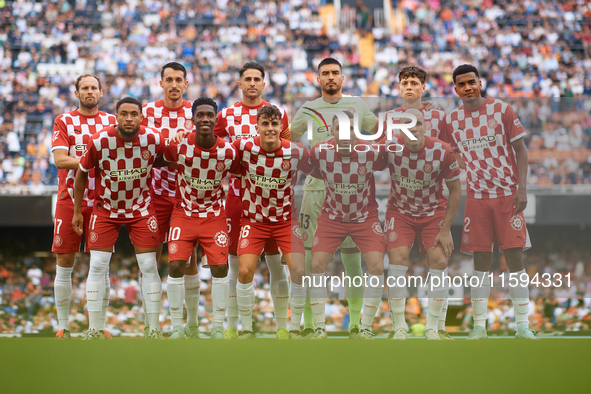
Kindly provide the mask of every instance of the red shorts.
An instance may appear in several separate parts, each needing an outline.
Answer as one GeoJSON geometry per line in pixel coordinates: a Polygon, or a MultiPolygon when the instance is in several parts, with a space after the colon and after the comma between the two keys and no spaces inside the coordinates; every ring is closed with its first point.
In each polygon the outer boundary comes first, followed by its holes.
{"type": "MultiPolygon", "coordinates": [[[[75,253],[80,251],[81,241],[81,237],[73,230],[72,223],[74,208],[69,202],[62,203],[58,201],[56,205],[53,237],[52,252],[59,253],[75,253]]],[[[84,219],[84,252],[89,253],[88,235],[89,231],[88,226],[90,222],[90,217],[92,213],[93,207],[82,207],[82,212],[84,219]]]]}
{"type": "Polygon", "coordinates": [[[151,205],[154,209],[156,218],[157,218],[159,231],[158,234],[158,242],[165,242],[167,237],[166,236],[168,230],[172,212],[175,206],[177,201],[175,197],[165,197],[160,195],[152,194],[151,205]]]}
{"type": "MultiPolygon", "coordinates": [[[[237,254],[238,246],[238,242],[240,237],[241,227],[242,205],[242,199],[234,194],[232,187],[230,187],[226,199],[225,207],[227,216],[228,230],[230,238],[229,254],[237,254]]],[[[278,247],[274,239],[269,239],[266,243],[264,249],[268,253],[274,253],[278,252],[278,247]]]]}
{"type": "Polygon", "coordinates": [[[531,245],[524,218],[523,211],[515,216],[513,205],[514,196],[509,196],[492,199],[482,199],[466,198],[461,251],[464,252],[492,252],[496,238],[500,250],[515,248],[528,249],[531,245]]]}
{"type": "Polygon", "coordinates": [[[268,253],[267,246],[271,239],[278,247],[282,254],[295,253],[304,253],[304,248],[299,225],[297,220],[288,221],[276,223],[254,223],[246,219],[243,223],[241,230],[239,241],[238,255],[249,254],[260,255],[264,248],[268,253]]]}
{"type": "MultiPolygon", "coordinates": [[[[419,248],[421,253],[426,253],[427,248],[432,247],[433,243],[441,228],[445,215],[446,209],[438,209],[433,216],[425,216],[415,217],[404,214],[397,210],[387,211],[384,229],[387,239],[387,250],[405,246],[412,249],[416,236],[419,242],[419,248]]],[[[437,246],[442,247],[439,243],[437,246]]]]}
{"type": "Polygon", "coordinates": [[[188,261],[193,251],[196,244],[200,244],[202,249],[202,253],[207,256],[207,261],[208,265],[222,265],[227,264],[229,243],[228,229],[225,215],[221,215],[217,217],[206,218],[190,217],[186,215],[184,209],[180,208],[173,209],[168,240],[169,261],[178,261],[176,260],[188,261]]]}
{"type": "Polygon", "coordinates": [[[383,231],[377,215],[368,217],[363,223],[351,222],[347,223],[330,220],[327,213],[322,212],[318,220],[318,225],[315,231],[312,246],[312,253],[319,252],[324,252],[334,254],[336,250],[343,242],[347,236],[350,236],[362,253],[377,251],[383,253],[385,252],[385,243],[383,231]]]}
{"type": "Polygon", "coordinates": [[[127,230],[134,246],[145,248],[157,248],[159,243],[158,238],[158,222],[152,209],[147,216],[139,218],[123,219],[118,219],[106,217],[103,213],[97,215],[96,207],[90,218],[89,248],[93,250],[109,248],[113,247],[118,237],[120,230],[122,224],[126,225],[127,230]]]}

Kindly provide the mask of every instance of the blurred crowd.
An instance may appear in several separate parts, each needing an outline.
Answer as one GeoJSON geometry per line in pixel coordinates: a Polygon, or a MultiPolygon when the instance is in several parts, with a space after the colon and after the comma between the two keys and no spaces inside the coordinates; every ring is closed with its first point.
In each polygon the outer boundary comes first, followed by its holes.
{"type": "MultiPolygon", "coordinates": [[[[531,285],[530,320],[532,329],[549,332],[582,331],[591,330],[591,250],[573,250],[575,251],[525,253],[526,269],[531,279],[537,272],[541,285],[531,285]],[[541,276],[544,272],[553,275],[551,285],[544,288],[541,276]],[[570,286],[566,279],[570,273],[570,286]],[[558,284],[557,277],[563,280],[558,284]]],[[[58,329],[53,294],[53,282],[55,274],[55,260],[48,252],[17,257],[5,255],[0,257],[0,333],[37,333],[52,335],[58,329]]],[[[110,266],[111,297],[105,323],[113,335],[139,333],[143,331],[143,315],[138,280],[138,268],[134,257],[115,253],[110,266]]],[[[515,330],[515,321],[505,275],[505,288],[501,288],[500,275],[508,269],[501,254],[495,258],[491,271],[494,277],[489,304],[488,330],[515,330]]],[[[85,287],[89,258],[84,254],[77,262],[73,275],[73,290],[70,314],[70,324],[72,332],[83,332],[88,327],[85,287]]],[[[262,262],[254,280],[257,301],[253,314],[257,332],[274,333],[273,309],[270,295],[268,270],[262,262]]],[[[466,332],[472,325],[469,289],[461,287],[451,293],[447,319],[449,331],[466,332]]],[[[349,315],[343,287],[330,290],[326,306],[328,330],[333,332],[348,331],[349,315]]],[[[427,315],[427,305],[424,291],[410,285],[405,317],[413,334],[422,335],[427,315]]],[[[212,322],[211,280],[208,269],[201,269],[201,295],[199,313],[201,330],[209,333],[212,322]]],[[[450,277],[471,275],[473,264],[469,257],[457,253],[452,256],[449,272],[450,277]]],[[[392,325],[385,295],[373,329],[377,333],[391,330],[392,325]]],[[[426,277],[428,270],[425,257],[413,253],[408,276],[426,277]]],[[[170,332],[172,328],[165,290],[160,323],[164,332],[170,332]]],[[[337,254],[336,260],[330,264],[326,274],[342,276],[343,270],[337,254]]],[[[167,264],[161,264],[161,275],[164,281],[167,276],[167,264]]]]}
{"type": "Polygon", "coordinates": [[[255,60],[265,65],[267,72],[264,99],[280,104],[293,113],[291,106],[295,98],[318,96],[315,67],[323,57],[333,56],[343,62],[346,79],[344,92],[353,95],[398,96],[396,74],[401,65],[417,63],[430,72],[426,97],[452,97],[452,71],[457,65],[468,62],[476,65],[482,72],[484,92],[491,97],[530,97],[519,116],[529,116],[527,143],[531,150],[547,151],[535,155],[531,167],[531,184],[542,187],[590,182],[591,160],[586,150],[591,148],[591,109],[582,98],[591,95],[591,5],[587,1],[431,0],[392,0],[395,16],[390,29],[360,2],[356,7],[344,6],[340,15],[353,15],[351,23],[331,23],[325,11],[331,9],[331,1],[319,0],[238,1],[234,0],[108,0],[14,0],[0,4],[0,193],[38,193],[54,191],[57,172],[50,153],[52,123],[56,115],[77,108],[72,83],[82,73],[98,74],[102,79],[104,88],[101,109],[113,112],[114,103],[125,94],[146,102],[161,98],[159,69],[168,61],[182,61],[187,68],[189,85],[184,97],[191,100],[203,95],[214,97],[222,107],[241,99],[236,83],[238,68],[247,61],[255,60]],[[370,66],[361,57],[362,45],[373,45],[374,61],[370,66]],[[537,98],[550,98],[549,105],[541,107],[534,103],[537,98]],[[573,155],[553,154],[562,151],[578,151],[573,155]]]}

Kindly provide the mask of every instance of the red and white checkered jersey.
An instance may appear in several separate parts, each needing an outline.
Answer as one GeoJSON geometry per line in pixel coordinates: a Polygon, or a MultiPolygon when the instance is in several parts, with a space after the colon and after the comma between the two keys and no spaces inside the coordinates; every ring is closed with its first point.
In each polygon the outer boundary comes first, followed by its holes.
{"type": "MultiPolygon", "coordinates": [[[[192,105],[189,101],[183,100],[183,105],[175,110],[164,106],[164,100],[159,100],[143,105],[142,111],[144,118],[141,125],[148,127],[161,133],[164,139],[166,144],[168,144],[169,139],[179,132],[184,131],[192,131],[194,127],[192,121],[192,105]]],[[[167,197],[175,197],[176,189],[176,175],[177,171],[171,166],[152,169],[152,186],[153,195],[167,197]]]]}
{"type": "Polygon", "coordinates": [[[148,210],[151,199],[149,184],[152,165],[157,155],[164,154],[165,141],[157,131],[141,126],[136,138],[131,141],[125,141],[117,135],[114,126],[110,126],[92,136],[87,146],[87,150],[80,162],[80,169],[87,172],[94,168],[96,179],[95,207],[100,208],[96,211],[111,218],[125,219],[144,217],[150,214],[148,210]]]}
{"type": "Polygon", "coordinates": [[[404,214],[415,216],[433,216],[437,208],[446,208],[447,200],[443,195],[443,180],[452,181],[460,178],[460,170],[453,151],[450,145],[438,139],[425,136],[425,146],[418,152],[412,152],[404,146],[403,150],[398,147],[405,145],[403,135],[395,135],[393,141],[387,141],[385,149],[391,180],[391,186],[387,209],[389,211],[397,210],[404,214]]]}
{"type": "Polygon", "coordinates": [[[312,169],[306,148],[302,145],[285,139],[281,139],[281,145],[277,150],[270,152],[263,150],[260,144],[260,136],[237,139],[233,144],[238,153],[242,165],[240,171],[241,176],[240,180],[243,204],[242,218],[248,218],[252,222],[261,222],[265,223],[289,221],[295,208],[293,204],[293,188],[297,180],[297,169],[309,174],[312,169]]]}
{"type": "MultiPolygon", "coordinates": [[[[266,105],[272,104],[263,100],[260,105],[251,108],[240,101],[232,105],[221,110],[217,115],[217,123],[214,129],[215,135],[222,138],[228,138],[232,143],[236,140],[244,137],[257,136],[258,133],[256,129],[257,119],[257,114],[259,109],[266,105]]],[[[282,131],[279,138],[290,140],[291,136],[289,126],[289,119],[285,110],[277,106],[282,115],[282,131]]],[[[235,177],[231,177],[231,186],[234,190],[235,195],[239,195],[240,182],[235,177]]]]}
{"type": "Polygon", "coordinates": [[[456,109],[446,116],[446,120],[442,134],[442,140],[449,142],[452,147],[458,149],[466,165],[467,176],[468,196],[478,199],[486,199],[514,195],[518,185],[517,167],[514,151],[511,143],[525,136],[524,128],[511,106],[507,103],[497,99],[487,98],[479,109],[469,112],[462,106],[456,109]]]}
{"type": "MultiPolygon", "coordinates": [[[[95,116],[89,117],[81,114],[76,110],[70,112],[59,115],[54,122],[53,131],[52,152],[56,150],[63,149],[68,151],[69,156],[79,158],[83,155],[86,150],[86,146],[92,135],[97,132],[110,125],[116,125],[116,116],[100,111],[95,116]]],[[[69,201],[74,205],[74,185],[76,170],[59,169],[58,174],[59,181],[58,194],[60,201],[67,193],[70,197],[69,201]]],[[[94,201],[95,180],[94,175],[94,171],[90,171],[88,179],[88,185],[84,192],[84,198],[82,202],[82,206],[92,206],[94,201]]]]}
{"type": "Polygon", "coordinates": [[[165,160],[178,163],[178,172],[177,179],[178,189],[181,199],[180,203],[187,216],[203,218],[219,216],[223,211],[223,199],[225,195],[222,185],[222,181],[229,171],[238,172],[240,164],[236,151],[229,142],[218,137],[214,146],[206,150],[195,143],[195,131],[187,136],[179,143],[172,142],[165,150],[164,156],[165,160]]]}
{"type": "MultiPolygon", "coordinates": [[[[445,112],[438,109],[427,110],[424,104],[419,110],[423,115],[425,122],[425,136],[429,136],[435,138],[440,138],[440,135],[445,118],[445,112]]],[[[403,107],[399,107],[395,109],[387,112],[404,112],[406,111],[403,107]]],[[[399,134],[399,131],[396,131],[395,134],[399,134]]],[[[383,130],[386,131],[385,124],[383,130]]]]}
{"type": "Polygon", "coordinates": [[[336,149],[337,143],[333,138],[315,145],[310,151],[310,160],[321,173],[326,189],[326,195],[322,210],[328,213],[330,219],[345,222],[364,222],[368,217],[377,215],[378,206],[375,196],[375,182],[373,172],[386,169],[386,159],[380,152],[378,147],[357,140],[350,155],[342,155],[336,149]]]}

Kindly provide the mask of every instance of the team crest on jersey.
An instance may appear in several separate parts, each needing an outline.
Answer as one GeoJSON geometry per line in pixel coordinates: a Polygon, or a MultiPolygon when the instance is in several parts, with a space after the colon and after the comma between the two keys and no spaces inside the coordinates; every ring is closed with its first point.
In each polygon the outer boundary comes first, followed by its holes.
{"type": "Polygon", "coordinates": [[[375,222],[372,224],[372,228],[373,232],[377,234],[378,235],[383,235],[383,231],[379,222],[375,222]]]}
{"type": "Polygon", "coordinates": [[[349,107],[346,111],[351,113],[353,114],[357,113],[356,112],[355,108],[351,107],[349,107]]]}
{"type": "Polygon", "coordinates": [[[216,166],[216,171],[221,172],[225,169],[225,167],[223,163],[218,163],[216,166]]]}
{"type": "Polygon", "coordinates": [[[514,215],[510,220],[511,227],[516,231],[518,231],[522,229],[523,225],[523,221],[520,215],[514,215]]]}
{"type": "Polygon", "coordinates": [[[432,123],[429,121],[425,121],[425,129],[426,131],[430,131],[432,128],[432,123]]]}
{"type": "Polygon", "coordinates": [[[56,235],[54,239],[54,245],[58,247],[62,245],[63,243],[63,239],[58,235],[56,235]]]}
{"type": "Polygon", "coordinates": [[[178,245],[175,243],[170,243],[168,246],[169,254],[174,254],[178,252],[178,245]]]}
{"type": "Polygon", "coordinates": [[[364,176],[367,172],[367,168],[364,166],[360,166],[358,169],[358,171],[359,175],[364,176]]]}
{"type": "Polygon", "coordinates": [[[299,225],[294,225],[292,228],[292,232],[297,238],[302,239],[302,236],[299,225]]]}
{"type": "Polygon", "coordinates": [[[426,162],[423,168],[423,171],[426,173],[431,173],[433,171],[433,167],[432,163],[426,162]]]}
{"type": "Polygon", "coordinates": [[[240,248],[244,249],[245,248],[249,245],[249,243],[248,239],[242,239],[240,242],[240,248]]]}
{"type": "Polygon", "coordinates": [[[217,246],[221,247],[225,247],[228,246],[228,240],[229,238],[227,233],[223,231],[219,231],[221,232],[217,232],[214,237],[214,240],[217,246]]]}
{"type": "Polygon", "coordinates": [[[457,161],[453,161],[455,162],[450,165],[450,170],[455,170],[459,168],[459,163],[458,165],[457,161]]]}
{"type": "Polygon", "coordinates": [[[488,126],[489,128],[493,128],[493,129],[497,127],[498,123],[495,119],[490,119],[488,122],[488,126]]]}
{"type": "Polygon", "coordinates": [[[288,161],[283,161],[282,165],[281,166],[284,171],[288,171],[291,167],[291,163],[288,161]]]}
{"type": "Polygon", "coordinates": [[[98,239],[98,234],[96,232],[92,231],[89,235],[89,238],[90,242],[95,243],[98,239]]]}
{"type": "Polygon", "coordinates": [[[302,238],[305,243],[308,239],[308,234],[309,233],[305,232],[302,234],[302,238]]]}
{"type": "Polygon", "coordinates": [[[149,150],[146,150],[142,151],[142,157],[144,160],[148,160],[150,158],[151,154],[149,150]]]}
{"type": "Polygon", "coordinates": [[[152,216],[148,219],[147,223],[148,227],[151,232],[157,232],[158,230],[158,226],[157,219],[153,216],[152,216]]]}
{"type": "Polygon", "coordinates": [[[191,120],[185,120],[184,128],[188,131],[188,130],[192,130],[193,128],[193,124],[191,120]]]}
{"type": "Polygon", "coordinates": [[[466,245],[470,244],[471,240],[470,236],[466,234],[465,235],[464,234],[462,238],[462,242],[465,246],[466,245]]]}
{"type": "Polygon", "coordinates": [[[395,242],[398,238],[398,234],[395,232],[390,232],[388,238],[390,242],[395,242]]]}

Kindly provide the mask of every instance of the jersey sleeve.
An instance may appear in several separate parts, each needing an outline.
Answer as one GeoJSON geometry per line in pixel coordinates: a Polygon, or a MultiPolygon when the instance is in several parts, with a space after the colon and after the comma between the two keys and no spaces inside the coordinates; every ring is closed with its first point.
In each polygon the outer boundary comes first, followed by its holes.
{"type": "Polygon", "coordinates": [[[221,138],[225,138],[229,135],[228,134],[226,127],[227,127],[227,123],[226,119],[223,115],[223,114],[224,109],[217,114],[217,122],[214,128],[214,134],[217,136],[221,138]]]}
{"type": "Polygon", "coordinates": [[[377,116],[371,111],[369,107],[365,101],[361,100],[363,109],[362,128],[368,132],[373,133],[377,131],[378,122],[379,120],[377,116]]]}
{"type": "Polygon", "coordinates": [[[69,150],[70,142],[67,133],[67,129],[62,117],[60,116],[55,119],[53,127],[52,147],[52,151],[56,150],[61,149],[69,150]]]}
{"type": "Polygon", "coordinates": [[[382,171],[386,169],[388,164],[386,155],[385,155],[379,147],[375,147],[374,171],[382,171]]]}
{"type": "Polygon", "coordinates": [[[296,141],[300,139],[307,130],[307,118],[304,112],[304,108],[303,106],[299,108],[290,125],[290,134],[293,140],[296,141]]]}
{"type": "Polygon", "coordinates": [[[168,146],[165,147],[163,155],[164,159],[168,162],[177,162],[178,160],[178,145],[175,141],[171,141],[168,146]]]}
{"type": "Polygon", "coordinates": [[[525,137],[526,133],[519,119],[515,113],[511,105],[507,104],[507,107],[505,111],[502,116],[503,125],[511,143],[521,138],[525,137]]]}
{"type": "Polygon", "coordinates": [[[453,149],[457,149],[457,146],[453,138],[452,134],[453,130],[451,125],[448,121],[449,116],[445,116],[440,123],[440,130],[439,139],[444,142],[445,142],[450,145],[453,149]]]}
{"type": "Polygon", "coordinates": [[[98,152],[96,148],[95,142],[95,138],[91,138],[87,143],[86,150],[80,160],[79,167],[83,172],[88,172],[93,169],[98,161],[98,152]]]}
{"type": "Polygon", "coordinates": [[[232,174],[240,174],[241,172],[241,155],[239,155],[239,152],[237,148],[236,150],[236,143],[234,143],[233,145],[232,143],[233,158],[229,171],[232,174]]]}
{"type": "Polygon", "coordinates": [[[298,163],[298,169],[306,174],[310,174],[314,169],[314,165],[312,164],[308,150],[302,145],[298,144],[301,149],[302,155],[298,163]]]}
{"type": "Polygon", "coordinates": [[[162,155],[164,152],[166,148],[166,140],[162,135],[158,133],[157,135],[156,144],[156,155],[162,155]]]}
{"type": "Polygon", "coordinates": [[[443,168],[441,177],[447,181],[452,181],[460,178],[460,168],[453,150],[449,144],[445,144],[445,155],[443,163],[443,168]]]}
{"type": "Polygon", "coordinates": [[[280,134],[280,138],[288,140],[291,140],[291,133],[289,121],[286,111],[285,114],[286,115],[282,117],[282,131],[280,134]]]}

